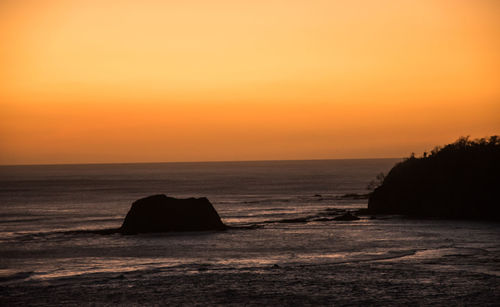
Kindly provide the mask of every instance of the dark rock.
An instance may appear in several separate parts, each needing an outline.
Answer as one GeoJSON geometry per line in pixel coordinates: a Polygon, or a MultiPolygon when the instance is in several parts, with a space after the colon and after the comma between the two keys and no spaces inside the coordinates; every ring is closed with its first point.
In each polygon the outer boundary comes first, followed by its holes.
{"type": "Polygon", "coordinates": [[[332,208],[326,208],[322,213],[321,211],[320,215],[331,216],[336,216],[340,214],[345,213],[345,211],[344,209],[332,208]]]}
{"type": "Polygon", "coordinates": [[[178,199],[161,195],[154,195],[135,201],[132,205],[120,229],[120,233],[128,234],[180,231],[195,231],[222,230],[226,229],[215,209],[207,198],[196,198],[178,199]]]}
{"type": "Polygon", "coordinates": [[[305,217],[301,217],[288,219],[284,219],[276,221],[278,223],[307,223],[311,217],[309,216],[305,217]]]}
{"type": "Polygon", "coordinates": [[[359,220],[360,218],[356,216],[349,212],[346,213],[340,216],[334,218],[335,221],[348,221],[359,220]]]}
{"type": "Polygon", "coordinates": [[[348,199],[357,200],[364,199],[368,199],[369,195],[370,194],[362,194],[352,193],[348,193],[338,197],[341,199],[348,199]]]}
{"type": "Polygon", "coordinates": [[[312,220],[312,221],[317,222],[331,221],[334,219],[332,218],[323,217],[321,218],[317,218],[312,220]]]}
{"type": "Polygon", "coordinates": [[[394,166],[383,180],[380,186],[375,189],[369,197],[367,214],[400,214],[412,217],[425,217],[451,219],[500,220],[500,138],[494,135],[488,139],[481,139],[472,141],[467,138],[461,138],[454,143],[433,150],[430,155],[425,154],[419,158],[412,156],[394,166]]]}
{"type": "Polygon", "coordinates": [[[371,213],[368,208],[360,208],[362,209],[358,209],[356,212],[357,215],[370,215],[371,213]]]}

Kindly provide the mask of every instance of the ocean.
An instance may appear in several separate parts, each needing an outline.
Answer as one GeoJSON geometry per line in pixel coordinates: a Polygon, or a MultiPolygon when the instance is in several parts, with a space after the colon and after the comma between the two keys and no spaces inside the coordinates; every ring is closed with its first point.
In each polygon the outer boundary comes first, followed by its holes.
{"type": "Polygon", "coordinates": [[[399,159],[364,159],[358,160],[267,161],[245,162],[167,163],[18,166],[0,166],[0,306],[59,305],[311,305],[459,305],[498,306],[500,299],[500,224],[491,222],[422,219],[410,219],[399,216],[363,216],[357,221],[334,221],[330,217],[367,207],[367,185],[381,172],[387,173],[399,159]],[[87,231],[119,228],[133,201],[154,194],[164,194],[174,197],[208,197],[226,225],[235,227],[225,231],[126,235],[115,234],[105,235],[87,231]]]}

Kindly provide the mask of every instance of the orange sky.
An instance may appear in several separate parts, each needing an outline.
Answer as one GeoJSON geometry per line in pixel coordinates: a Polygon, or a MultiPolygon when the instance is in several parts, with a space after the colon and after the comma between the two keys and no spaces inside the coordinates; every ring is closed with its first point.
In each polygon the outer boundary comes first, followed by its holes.
{"type": "Polygon", "coordinates": [[[458,0],[246,1],[72,0],[2,0],[0,4],[0,164],[236,160],[401,157],[452,141],[462,135],[480,137],[500,133],[500,2],[496,0],[458,0]]]}

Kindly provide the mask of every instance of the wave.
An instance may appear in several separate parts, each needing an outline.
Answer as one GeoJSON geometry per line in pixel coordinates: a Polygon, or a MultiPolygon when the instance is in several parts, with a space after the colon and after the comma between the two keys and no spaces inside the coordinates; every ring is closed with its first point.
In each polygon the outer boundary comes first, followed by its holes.
{"type": "Polygon", "coordinates": [[[31,271],[28,271],[24,272],[18,272],[8,275],[4,276],[0,276],[0,283],[4,283],[14,281],[24,280],[31,277],[31,276],[35,274],[35,272],[31,271]]]}
{"type": "Polygon", "coordinates": [[[298,196],[294,198],[267,198],[251,200],[240,202],[243,204],[255,204],[284,203],[288,203],[296,199],[302,201],[311,202],[334,201],[334,200],[338,201],[347,200],[365,200],[369,198],[369,194],[351,193],[347,193],[343,194],[338,194],[330,195],[320,194],[316,194],[309,196],[298,196]]]}
{"type": "Polygon", "coordinates": [[[22,218],[4,219],[0,220],[0,224],[18,223],[33,222],[43,221],[48,220],[44,217],[39,217],[41,218],[22,218]]]}
{"type": "Polygon", "coordinates": [[[351,211],[345,209],[335,208],[326,208],[317,213],[298,217],[291,218],[287,218],[275,220],[270,220],[261,222],[262,224],[279,223],[305,223],[312,222],[333,221],[337,217],[351,211]]]}
{"type": "Polygon", "coordinates": [[[287,198],[270,198],[266,199],[252,200],[241,202],[244,204],[252,204],[269,203],[287,203],[291,201],[293,199],[287,198]]]}
{"type": "MultiPolygon", "coordinates": [[[[277,218],[254,222],[230,223],[226,224],[228,230],[248,230],[261,228],[271,224],[301,224],[313,222],[326,222],[335,221],[336,218],[350,211],[351,210],[332,207],[330,208],[325,208],[317,212],[312,212],[301,216],[297,216],[294,214],[286,214],[284,218],[277,218]]],[[[114,227],[110,228],[84,229],[81,228],[75,229],[35,232],[33,233],[18,233],[13,237],[6,240],[26,241],[43,239],[55,236],[64,235],[62,236],[74,235],[78,236],[83,235],[111,235],[120,233],[120,227],[114,227]]],[[[116,220],[114,219],[99,219],[102,220],[116,220]]],[[[200,231],[193,231],[192,233],[196,233],[200,231]]]]}

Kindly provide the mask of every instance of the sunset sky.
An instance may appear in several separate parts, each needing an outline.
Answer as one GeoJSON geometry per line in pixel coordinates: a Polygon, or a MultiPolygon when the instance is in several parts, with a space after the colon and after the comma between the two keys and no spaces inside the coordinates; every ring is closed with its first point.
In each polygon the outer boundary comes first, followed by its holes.
{"type": "Polygon", "coordinates": [[[415,0],[289,1],[189,0],[182,1],[80,0],[2,0],[0,4],[0,164],[17,164],[250,160],[402,157],[453,141],[462,135],[481,137],[500,133],[500,0],[415,0]]]}

